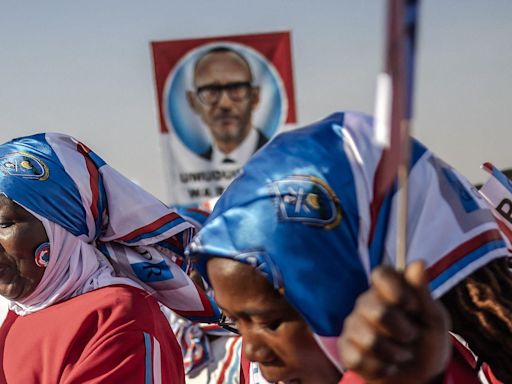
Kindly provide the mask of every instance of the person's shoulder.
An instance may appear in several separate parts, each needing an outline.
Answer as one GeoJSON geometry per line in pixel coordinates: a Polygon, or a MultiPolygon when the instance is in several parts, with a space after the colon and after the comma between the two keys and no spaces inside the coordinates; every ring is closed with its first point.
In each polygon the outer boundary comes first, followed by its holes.
{"type": "Polygon", "coordinates": [[[65,301],[50,306],[28,315],[19,317],[14,322],[8,336],[12,342],[26,334],[38,330],[32,337],[32,345],[57,337],[60,344],[77,344],[82,348],[90,339],[92,335],[110,334],[142,329],[148,320],[150,324],[154,324],[149,320],[158,313],[159,307],[157,301],[146,292],[134,287],[122,285],[105,287],[82,294],[65,301]],[[80,335],[90,335],[84,338],[80,335]]]}
{"type": "Polygon", "coordinates": [[[58,317],[64,317],[68,319],[73,319],[78,322],[87,322],[91,321],[100,323],[106,319],[117,318],[130,318],[135,319],[150,315],[159,308],[156,300],[146,292],[138,288],[126,285],[114,285],[100,288],[74,297],[68,300],[53,305],[35,313],[29,317],[49,318],[58,317]]]}
{"type": "Polygon", "coordinates": [[[156,300],[144,290],[134,287],[126,285],[113,285],[94,290],[69,300],[69,306],[78,307],[86,306],[97,311],[106,310],[113,308],[122,313],[131,312],[138,313],[144,308],[157,305],[156,300]]]}

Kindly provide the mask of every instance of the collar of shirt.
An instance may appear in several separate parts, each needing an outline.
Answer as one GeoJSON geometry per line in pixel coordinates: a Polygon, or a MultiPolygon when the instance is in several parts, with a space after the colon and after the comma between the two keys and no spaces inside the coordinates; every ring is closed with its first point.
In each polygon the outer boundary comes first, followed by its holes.
{"type": "Polygon", "coordinates": [[[216,164],[225,164],[222,160],[228,158],[234,161],[227,164],[236,164],[237,166],[241,166],[245,164],[249,159],[252,155],[256,149],[257,144],[258,140],[258,134],[256,128],[252,127],[248,135],[241,144],[228,154],[221,152],[215,144],[213,144],[212,151],[212,163],[216,164]]]}

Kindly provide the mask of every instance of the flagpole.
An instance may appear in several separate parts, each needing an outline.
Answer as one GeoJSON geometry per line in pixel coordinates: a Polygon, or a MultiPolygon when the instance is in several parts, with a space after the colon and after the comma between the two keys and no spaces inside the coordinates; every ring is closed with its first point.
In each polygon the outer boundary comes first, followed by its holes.
{"type": "Polygon", "coordinates": [[[396,260],[395,267],[397,271],[404,271],[407,264],[407,246],[408,213],[409,191],[409,174],[410,152],[409,138],[410,134],[410,120],[402,120],[400,128],[401,140],[403,144],[402,149],[402,154],[398,169],[398,181],[397,234],[397,243],[396,260]]]}
{"type": "Polygon", "coordinates": [[[385,72],[379,75],[377,89],[375,138],[384,146],[383,155],[386,171],[383,180],[386,185],[380,189],[390,188],[394,181],[397,180],[397,230],[395,266],[397,270],[403,271],[407,263],[407,237],[408,197],[409,193],[408,180],[410,157],[410,138],[412,119],[413,85],[417,19],[419,0],[388,0],[387,15],[386,64],[385,72]]]}

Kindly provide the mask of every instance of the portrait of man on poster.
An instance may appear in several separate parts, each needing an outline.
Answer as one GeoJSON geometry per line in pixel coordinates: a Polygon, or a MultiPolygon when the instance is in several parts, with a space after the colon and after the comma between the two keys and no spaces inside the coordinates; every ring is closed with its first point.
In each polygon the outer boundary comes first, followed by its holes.
{"type": "Polygon", "coordinates": [[[253,72],[247,59],[239,52],[230,47],[224,46],[217,46],[201,54],[195,62],[193,70],[193,89],[187,91],[186,96],[190,107],[206,126],[211,134],[212,143],[206,150],[198,155],[204,159],[216,164],[225,164],[230,163],[241,166],[249,159],[254,152],[266,143],[269,139],[262,131],[253,125],[253,112],[260,102],[260,87],[254,84],[253,72]]]}

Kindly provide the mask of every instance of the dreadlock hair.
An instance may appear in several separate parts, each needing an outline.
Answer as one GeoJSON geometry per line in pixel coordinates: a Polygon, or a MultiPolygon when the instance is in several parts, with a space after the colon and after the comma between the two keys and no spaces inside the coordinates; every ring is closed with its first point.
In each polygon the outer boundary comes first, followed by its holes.
{"type": "Polygon", "coordinates": [[[488,364],[497,378],[505,383],[512,383],[512,366],[511,362],[512,350],[512,275],[509,269],[511,265],[509,258],[502,258],[493,261],[476,271],[443,296],[441,300],[451,315],[453,331],[464,338],[473,352],[482,360],[488,364]]]}

